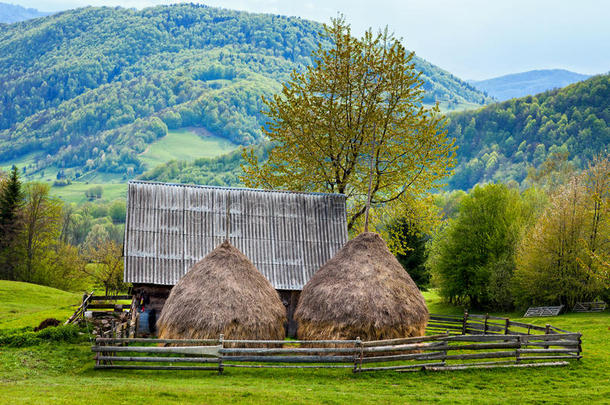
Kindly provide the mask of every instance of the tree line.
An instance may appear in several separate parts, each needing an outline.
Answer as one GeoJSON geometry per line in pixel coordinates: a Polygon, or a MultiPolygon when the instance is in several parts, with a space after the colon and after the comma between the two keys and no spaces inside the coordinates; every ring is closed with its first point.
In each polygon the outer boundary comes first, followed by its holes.
{"type": "Polygon", "coordinates": [[[124,232],[125,202],[120,200],[110,203],[92,204],[88,203],[78,207],[63,203],[49,194],[50,185],[33,182],[23,184],[20,179],[18,169],[14,166],[9,174],[0,173],[0,278],[35,283],[66,290],[88,289],[96,286],[107,291],[119,291],[124,288],[123,280],[122,241],[124,232]]]}
{"type": "Polygon", "coordinates": [[[570,309],[577,301],[588,301],[598,298],[610,300],[610,162],[607,154],[596,156],[585,171],[576,171],[564,157],[552,156],[538,171],[532,171],[528,177],[533,186],[520,192],[518,188],[496,183],[475,186],[469,193],[453,192],[440,197],[440,206],[445,206],[450,217],[433,235],[428,245],[427,269],[432,276],[432,284],[439,287],[441,295],[449,302],[474,308],[507,310],[535,305],[565,305],[570,309]]]}

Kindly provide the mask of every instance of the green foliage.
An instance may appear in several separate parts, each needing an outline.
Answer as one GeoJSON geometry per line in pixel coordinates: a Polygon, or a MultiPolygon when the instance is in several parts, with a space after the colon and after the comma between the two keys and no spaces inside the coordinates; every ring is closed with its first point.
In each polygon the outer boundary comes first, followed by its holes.
{"type": "Polygon", "coordinates": [[[0,278],[13,279],[17,276],[15,262],[15,244],[22,227],[22,219],[20,215],[20,210],[23,203],[23,192],[17,167],[13,166],[10,175],[5,179],[0,178],[0,278]]]}
{"type": "Polygon", "coordinates": [[[125,223],[126,217],[126,201],[121,199],[122,200],[116,200],[111,203],[108,211],[109,215],[112,219],[113,223],[125,223]]]}
{"type": "Polygon", "coordinates": [[[489,307],[503,309],[510,308],[513,301],[510,295],[510,282],[514,268],[514,252],[521,235],[522,228],[527,218],[527,211],[518,192],[501,184],[489,184],[484,186],[478,186],[462,199],[457,217],[449,222],[433,239],[430,248],[430,257],[428,264],[443,297],[453,303],[468,304],[473,308],[489,307]]]}
{"type": "MultiPolygon", "coordinates": [[[[51,167],[63,170],[73,181],[77,172],[141,173],[144,169],[140,155],[148,145],[167,134],[169,130],[184,127],[204,128],[215,135],[243,145],[254,144],[262,139],[261,125],[265,125],[261,95],[270,96],[281,89],[280,82],[287,80],[292,69],[302,70],[312,62],[310,55],[315,48],[321,25],[310,21],[267,14],[254,14],[189,4],[139,9],[118,8],[83,8],[4,27],[0,33],[0,105],[0,155],[3,161],[15,161],[34,154],[34,158],[27,166],[28,177],[51,167]]],[[[423,76],[428,92],[423,102],[480,105],[490,100],[471,86],[421,59],[415,57],[414,62],[423,76]]]]}
{"type": "Polygon", "coordinates": [[[529,166],[538,166],[553,154],[568,154],[573,165],[583,170],[587,162],[610,145],[610,74],[597,76],[561,89],[491,105],[479,110],[451,114],[447,128],[450,136],[455,137],[458,147],[458,163],[454,175],[449,181],[450,188],[467,190],[477,183],[493,181],[503,182],[513,179],[520,183],[527,177],[529,166]]]}
{"type": "Polygon", "coordinates": [[[101,198],[103,194],[103,188],[100,186],[95,186],[90,188],[85,191],[85,195],[89,201],[91,201],[95,199],[101,199],[101,198]]]}
{"type": "Polygon", "coordinates": [[[49,327],[37,332],[20,329],[13,331],[3,331],[0,335],[0,347],[25,347],[39,345],[45,342],[60,342],[75,343],[87,340],[88,336],[75,325],[63,325],[55,327],[49,327]]]}
{"type": "Polygon", "coordinates": [[[585,174],[576,176],[555,191],[547,208],[521,242],[518,251],[515,275],[515,292],[520,306],[537,305],[562,304],[570,308],[578,301],[586,301],[594,299],[610,286],[609,266],[610,250],[608,243],[610,236],[610,163],[607,156],[605,159],[597,159],[585,174]]]}
{"type": "Polygon", "coordinates": [[[420,290],[426,291],[430,285],[431,274],[429,270],[425,265],[428,255],[426,248],[426,244],[430,237],[417,232],[408,220],[400,219],[393,222],[389,227],[388,233],[391,237],[388,245],[395,254],[397,259],[416,284],[420,290]]]}
{"type": "Polygon", "coordinates": [[[267,107],[268,127],[262,129],[273,145],[267,161],[261,162],[245,148],[243,156],[246,161],[242,180],[251,187],[346,194],[348,230],[367,229],[370,211],[373,223],[380,226],[389,212],[417,220],[422,229],[427,221],[432,222],[434,217],[425,195],[451,173],[454,161],[454,147],[443,128],[443,117],[437,107],[427,108],[422,106],[423,82],[412,64],[413,54],[406,51],[401,42],[387,32],[374,35],[370,29],[360,39],[352,36],[350,26],[342,19],[333,19],[332,24],[324,27],[324,40],[332,45],[326,48],[322,42],[313,55],[315,63],[303,72],[293,72],[289,81],[284,84],[281,93],[264,100],[267,107]]]}

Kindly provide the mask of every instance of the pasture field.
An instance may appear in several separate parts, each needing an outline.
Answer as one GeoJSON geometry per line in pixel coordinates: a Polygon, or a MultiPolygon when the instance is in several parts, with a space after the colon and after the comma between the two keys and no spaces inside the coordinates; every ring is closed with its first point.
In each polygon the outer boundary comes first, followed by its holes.
{"type": "Polygon", "coordinates": [[[123,183],[92,183],[74,182],[70,185],[59,187],[52,187],[51,192],[53,196],[57,197],[66,202],[73,203],[83,203],[87,201],[85,193],[88,189],[98,186],[102,186],[102,199],[93,201],[113,201],[120,198],[125,199],[127,194],[127,179],[123,183]]]}
{"type": "Polygon", "coordinates": [[[139,155],[141,160],[149,169],[172,160],[185,160],[189,161],[201,158],[213,158],[230,152],[239,147],[226,139],[216,136],[201,129],[187,128],[168,131],[168,134],[149,145],[145,152],[139,155]]]}
{"type": "MultiPolygon", "coordinates": [[[[210,404],[239,403],[324,404],[455,403],[578,403],[599,404],[608,403],[610,396],[610,312],[593,314],[569,314],[551,318],[528,318],[527,322],[543,325],[548,322],[560,328],[583,333],[584,360],[562,368],[475,370],[448,372],[425,372],[403,373],[388,372],[353,374],[348,370],[305,370],[225,369],[223,376],[213,372],[189,371],[128,371],[112,370],[94,371],[90,344],[45,343],[41,345],[21,348],[0,347],[0,403],[15,404],[48,403],[101,404],[117,403],[142,404],[170,404],[187,403],[210,404]]],[[[12,314],[18,325],[35,324],[28,306],[24,304],[22,313],[16,299],[12,299],[11,307],[18,310],[12,314]]],[[[459,313],[460,309],[448,307],[440,302],[433,291],[425,294],[432,312],[459,313]]],[[[38,311],[56,312],[58,318],[68,316],[61,305],[47,301],[38,307],[38,311]]],[[[2,312],[8,307],[4,302],[7,292],[2,292],[2,312]]],[[[55,291],[67,301],[69,293],[55,291]]],[[[520,314],[502,314],[517,319],[520,314]]],[[[74,300],[78,301],[81,294],[74,294],[74,300]]],[[[0,328],[5,329],[7,324],[1,323],[0,328]]]]}

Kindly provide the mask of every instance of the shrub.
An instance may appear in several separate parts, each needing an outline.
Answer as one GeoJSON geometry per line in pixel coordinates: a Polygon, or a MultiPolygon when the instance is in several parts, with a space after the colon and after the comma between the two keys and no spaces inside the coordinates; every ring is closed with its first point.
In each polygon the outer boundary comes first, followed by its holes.
{"type": "Polygon", "coordinates": [[[46,342],[65,342],[74,343],[86,340],[89,337],[76,325],[60,326],[46,328],[38,332],[34,332],[29,328],[14,329],[0,333],[0,347],[21,347],[34,346],[46,342]]]}

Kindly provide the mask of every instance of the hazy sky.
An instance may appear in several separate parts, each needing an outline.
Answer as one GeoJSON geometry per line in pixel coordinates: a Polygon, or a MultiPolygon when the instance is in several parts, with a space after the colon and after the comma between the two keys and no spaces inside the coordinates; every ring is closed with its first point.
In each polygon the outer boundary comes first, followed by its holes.
{"type": "MultiPolygon", "coordinates": [[[[266,12],[297,16],[326,23],[339,12],[344,14],[352,25],[354,32],[359,34],[369,27],[376,29],[387,26],[404,40],[404,44],[418,55],[464,79],[483,79],[510,73],[547,68],[563,68],[586,74],[610,72],[610,0],[376,0],[372,1],[346,0],[219,0],[197,1],[189,0],[193,2],[255,12],[266,12]]],[[[46,11],[53,11],[89,5],[104,5],[142,8],[153,5],[175,3],[180,1],[146,0],[0,0],[46,11]]]]}

